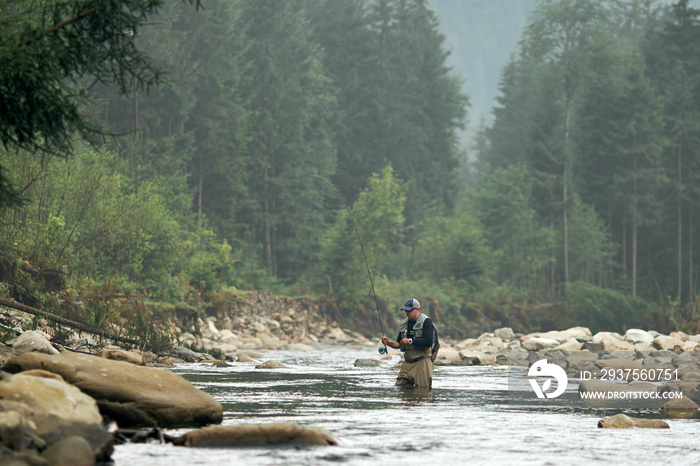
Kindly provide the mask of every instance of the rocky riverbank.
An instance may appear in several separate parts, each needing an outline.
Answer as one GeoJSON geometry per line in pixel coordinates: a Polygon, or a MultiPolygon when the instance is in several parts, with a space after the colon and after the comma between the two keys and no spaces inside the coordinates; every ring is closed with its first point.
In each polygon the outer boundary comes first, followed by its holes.
{"type": "MultiPolygon", "coordinates": [[[[132,430],[142,428],[177,426],[195,427],[221,423],[223,417],[221,404],[166,368],[176,363],[251,364],[251,368],[272,369],[281,366],[265,357],[267,351],[281,349],[299,352],[309,351],[319,345],[343,345],[379,347],[379,343],[335,324],[316,307],[265,294],[257,294],[253,300],[241,301],[223,312],[172,322],[168,330],[175,346],[169,354],[156,354],[97,342],[94,337],[63,328],[59,333],[73,332],[65,346],[50,342],[57,327],[49,326],[27,331],[28,316],[18,311],[4,309],[5,318],[15,324],[13,331],[0,346],[1,377],[0,384],[0,458],[20,464],[91,464],[108,461],[116,441],[143,441],[149,436],[164,437],[156,431],[132,430]]],[[[443,339],[436,365],[506,365],[528,367],[542,359],[563,369],[571,378],[590,378],[580,383],[580,391],[676,392],[680,396],[657,407],[670,416],[695,416],[700,402],[700,336],[677,332],[667,335],[631,328],[624,335],[612,332],[591,333],[588,328],[578,327],[566,330],[517,335],[509,328],[500,328],[475,338],[458,341],[443,339]],[[612,373],[615,377],[601,380],[612,373]]],[[[259,426],[241,433],[239,429],[201,429],[196,439],[168,439],[179,445],[239,443],[241,438],[260,432],[255,442],[277,438],[292,442],[331,445],[335,442],[330,433],[292,425],[259,426]]],[[[376,364],[378,370],[385,366],[377,355],[376,364]]],[[[400,353],[392,351],[390,357],[395,360],[400,353]]]]}

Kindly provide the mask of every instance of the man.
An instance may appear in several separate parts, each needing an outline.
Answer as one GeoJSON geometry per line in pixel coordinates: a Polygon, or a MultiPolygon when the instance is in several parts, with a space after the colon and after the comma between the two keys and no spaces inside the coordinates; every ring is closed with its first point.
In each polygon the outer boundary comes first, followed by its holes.
{"type": "Polygon", "coordinates": [[[382,338],[382,344],[404,352],[404,359],[396,381],[396,385],[403,386],[432,387],[432,380],[433,366],[431,358],[435,329],[431,319],[421,313],[419,301],[411,297],[401,310],[405,312],[407,318],[400,324],[398,337],[395,342],[390,340],[384,334],[382,338]]]}

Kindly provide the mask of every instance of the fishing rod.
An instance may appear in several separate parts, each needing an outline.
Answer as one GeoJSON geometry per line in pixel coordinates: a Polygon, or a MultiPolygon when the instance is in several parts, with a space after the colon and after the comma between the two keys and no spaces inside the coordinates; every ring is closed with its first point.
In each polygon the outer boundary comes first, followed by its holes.
{"type": "MultiPolygon", "coordinates": [[[[344,198],[335,186],[327,179],[319,175],[312,174],[312,176],[319,178],[329,184],[336,192],[342,201],[345,207],[355,231],[361,250],[366,267],[371,286],[372,293],[374,299],[376,312],[379,320],[382,335],[386,335],[384,331],[383,325],[374,286],[372,277],[366,256],[356,223],[351,213],[351,211],[347,203],[344,198]]],[[[386,345],[378,349],[379,354],[386,354],[388,351],[386,345]]]]}

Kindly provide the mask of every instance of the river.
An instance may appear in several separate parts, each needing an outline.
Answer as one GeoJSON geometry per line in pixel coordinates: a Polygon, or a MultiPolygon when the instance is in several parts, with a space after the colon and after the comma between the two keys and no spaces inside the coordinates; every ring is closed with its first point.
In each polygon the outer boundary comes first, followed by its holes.
{"type": "MultiPolygon", "coordinates": [[[[351,348],[347,346],[329,346],[306,352],[270,351],[263,360],[275,359],[287,367],[273,370],[255,369],[251,363],[235,363],[221,368],[203,364],[182,364],[172,369],[217,399],[224,407],[224,424],[257,423],[280,421],[319,426],[332,431],[341,445],[336,447],[283,447],[222,449],[177,447],[170,444],[130,444],[117,446],[113,458],[117,466],[148,465],[308,465],[325,464],[370,465],[399,463],[448,465],[459,464],[529,465],[590,464],[640,465],[647,464],[695,464],[700,462],[700,444],[697,440],[699,419],[667,419],[671,429],[598,429],[598,419],[620,412],[581,406],[570,402],[571,395],[542,403],[527,403],[535,396],[523,383],[521,392],[508,385],[508,367],[452,366],[435,366],[432,390],[400,389],[393,386],[396,371],[389,369],[400,360],[396,351],[390,350],[394,358],[378,367],[353,367],[358,358],[380,358],[375,348],[351,348]]],[[[637,409],[625,413],[638,417],[661,418],[659,410],[637,409]]],[[[179,436],[187,430],[169,429],[166,433],[179,436]]],[[[568,395],[576,393],[576,384],[569,383],[568,395]]]]}

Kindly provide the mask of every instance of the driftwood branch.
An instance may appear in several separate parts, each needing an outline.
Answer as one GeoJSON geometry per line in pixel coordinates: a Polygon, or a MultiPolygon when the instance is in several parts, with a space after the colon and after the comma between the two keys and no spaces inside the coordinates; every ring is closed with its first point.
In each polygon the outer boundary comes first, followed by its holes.
{"type": "Polygon", "coordinates": [[[114,341],[118,341],[129,344],[138,345],[137,341],[132,339],[115,335],[102,331],[91,328],[87,325],[64,318],[17,302],[13,300],[0,297],[0,305],[6,306],[24,312],[43,317],[66,326],[93,334],[94,335],[99,335],[103,337],[114,341]]]}

